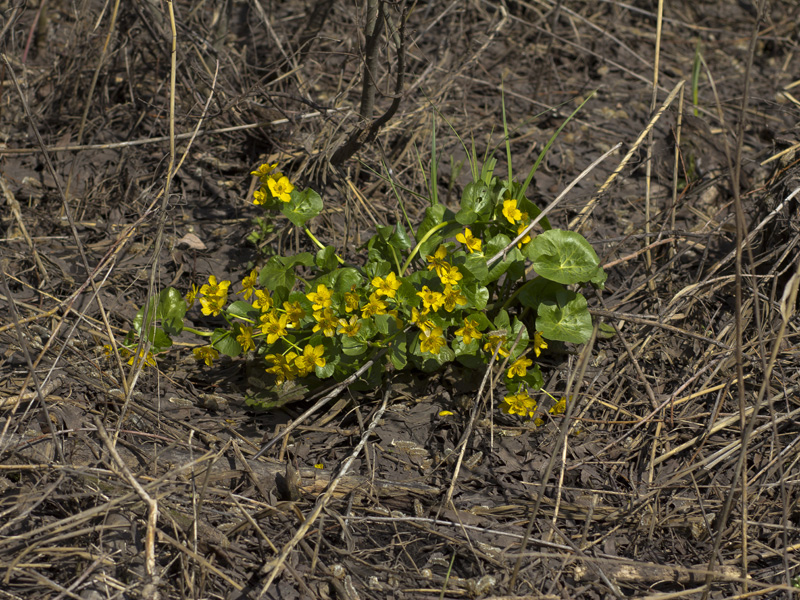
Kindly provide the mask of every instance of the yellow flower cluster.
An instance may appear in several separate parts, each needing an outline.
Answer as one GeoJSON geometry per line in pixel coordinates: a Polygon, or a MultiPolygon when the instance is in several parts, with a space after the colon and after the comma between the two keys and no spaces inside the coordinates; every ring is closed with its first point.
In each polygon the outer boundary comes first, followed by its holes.
{"type": "Polygon", "coordinates": [[[273,365],[265,370],[275,375],[278,386],[286,381],[291,381],[298,377],[303,377],[308,375],[314,370],[315,366],[324,367],[326,364],[326,360],[323,356],[324,352],[324,346],[320,345],[314,346],[306,345],[301,355],[294,351],[289,351],[284,354],[270,354],[266,355],[265,359],[273,365]]]}
{"type": "Polygon", "coordinates": [[[201,287],[199,292],[202,296],[200,300],[203,315],[210,316],[218,316],[227,302],[228,290],[231,282],[227,280],[222,281],[218,283],[215,276],[209,276],[209,282],[201,287]]]}
{"type": "Polygon", "coordinates": [[[260,188],[254,192],[254,204],[259,205],[267,204],[271,200],[276,200],[285,203],[291,202],[291,192],[295,189],[294,186],[285,175],[276,170],[277,163],[272,164],[264,163],[259,166],[256,170],[251,172],[251,174],[258,177],[260,182],[260,188]]]}

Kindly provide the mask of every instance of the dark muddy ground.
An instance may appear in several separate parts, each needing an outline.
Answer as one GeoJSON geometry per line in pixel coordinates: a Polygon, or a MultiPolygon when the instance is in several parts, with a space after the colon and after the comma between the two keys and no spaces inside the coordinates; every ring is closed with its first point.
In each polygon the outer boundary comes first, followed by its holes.
{"type": "MultiPolygon", "coordinates": [[[[177,48],[175,127],[179,165],[166,206],[162,202],[169,157],[170,29],[166,2],[78,3],[0,2],[0,180],[2,195],[0,324],[0,598],[496,598],[699,597],[797,597],[790,581],[800,575],[800,418],[795,271],[798,259],[798,72],[800,8],[791,0],[770,1],[761,20],[753,2],[667,1],[659,45],[652,1],[408,2],[402,92],[397,96],[397,40],[378,39],[374,118],[400,103],[374,140],[341,154],[358,121],[365,53],[365,3],[353,0],[176,2],[177,48]],[[481,375],[454,367],[436,375],[387,373],[381,389],[347,389],[254,461],[257,450],[313,404],[311,394],[296,393],[279,411],[256,411],[245,400],[254,364],[223,359],[210,369],[193,360],[191,336],[135,380],[102,353],[110,331],[121,340],[145,297],[162,227],[155,282],[185,292],[212,274],[238,282],[269,255],[313,249],[305,236],[282,217],[254,244],[251,170],[266,159],[321,193],[327,205],[311,231],[353,260],[378,225],[396,223],[401,208],[379,172],[390,170],[413,222],[425,211],[434,120],[441,189],[452,206],[469,180],[460,138],[498,159],[498,172],[506,172],[501,106],[505,101],[514,171],[523,178],[554,131],[593,89],[598,92],[562,131],[536,173],[532,198],[545,207],[594,160],[620,142],[622,146],[578,183],[551,215],[554,226],[580,228],[597,250],[610,276],[605,290],[588,298],[596,319],[617,327],[617,335],[541,357],[546,387],[556,398],[570,390],[575,410],[536,427],[496,410],[501,387],[477,398],[481,375]],[[656,109],[672,98],[663,114],[651,111],[655,48],[660,47],[656,109]],[[747,243],[737,247],[736,204],[742,207],[747,243]],[[597,191],[633,148],[633,154],[602,195],[597,191]],[[697,48],[702,59],[693,105],[692,71],[697,48]],[[652,122],[652,142],[637,139],[652,122]]],[[[398,24],[404,3],[386,2],[386,23],[398,24]]],[[[188,318],[202,328],[208,322],[195,308],[188,318]]]]}

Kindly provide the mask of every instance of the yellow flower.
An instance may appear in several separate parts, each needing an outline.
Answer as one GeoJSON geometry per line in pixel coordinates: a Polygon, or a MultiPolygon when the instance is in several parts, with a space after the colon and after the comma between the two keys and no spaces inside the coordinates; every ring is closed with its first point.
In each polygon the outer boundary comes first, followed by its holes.
{"type": "Polygon", "coordinates": [[[255,290],[255,299],[252,305],[263,313],[267,312],[271,310],[273,306],[273,301],[271,297],[269,292],[264,290],[255,290]]]}
{"type": "Polygon", "coordinates": [[[239,333],[236,337],[237,342],[242,346],[243,352],[247,352],[250,350],[255,349],[255,345],[252,338],[253,328],[248,326],[241,326],[239,332],[239,333]]]}
{"type": "Polygon", "coordinates": [[[537,407],[537,403],[535,399],[531,398],[527,392],[521,392],[517,394],[506,396],[500,406],[501,410],[505,413],[511,415],[516,414],[524,417],[531,418],[535,413],[537,407]]]}
{"type": "Polygon", "coordinates": [[[503,202],[503,208],[502,213],[512,225],[522,218],[522,213],[517,207],[517,199],[508,199],[503,202]]]}
{"type": "Polygon", "coordinates": [[[272,177],[267,180],[267,184],[271,193],[274,197],[282,202],[287,203],[291,201],[290,193],[295,189],[286,176],[283,176],[278,179],[277,177],[272,177]]]}
{"type": "Polygon", "coordinates": [[[533,361],[525,357],[520,357],[509,367],[507,375],[510,379],[516,376],[523,377],[527,374],[527,368],[533,364],[533,361]]]}
{"type": "Polygon", "coordinates": [[[438,413],[438,416],[443,417],[452,416],[454,413],[451,411],[447,410],[443,410],[438,413]]]}
{"type": "Polygon", "coordinates": [[[488,336],[488,340],[484,345],[484,351],[489,352],[493,354],[497,350],[499,356],[507,357],[510,354],[505,346],[507,340],[505,335],[490,334],[488,336]]]}
{"type": "Polygon", "coordinates": [[[145,366],[156,366],[156,361],[152,353],[148,351],[145,355],[144,352],[144,348],[138,349],[138,353],[134,353],[129,351],[126,353],[130,355],[130,357],[127,362],[128,365],[133,365],[136,357],[138,356],[140,361],[144,361],[143,362],[145,366]],[[142,359],[143,355],[145,357],[142,359]]]}
{"type": "Polygon", "coordinates": [[[429,311],[425,309],[423,312],[419,312],[416,308],[412,308],[411,323],[417,325],[423,332],[427,333],[435,326],[433,322],[427,319],[426,316],[429,311]]]}
{"type": "Polygon", "coordinates": [[[473,236],[472,231],[466,227],[464,233],[460,233],[456,235],[456,240],[463,244],[468,249],[470,253],[476,252],[480,252],[482,248],[482,240],[473,236]]]}
{"type": "Polygon", "coordinates": [[[211,346],[205,346],[201,347],[195,348],[192,351],[194,356],[196,360],[205,362],[205,364],[209,367],[213,365],[213,361],[219,357],[219,354],[217,350],[211,346]]]}
{"type": "Polygon", "coordinates": [[[259,322],[263,334],[267,336],[267,340],[268,344],[272,344],[287,334],[286,328],[288,324],[288,318],[286,314],[278,316],[273,312],[261,314],[259,322]]]}
{"type": "Polygon", "coordinates": [[[535,355],[537,358],[541,355],[541,351],[548,348],[548,344],[544,340],[540,332],[534,332],[534,339],[533,348],[535,355]]]}
{"type": "Polygon", "coordinates": [[[313,328],[313,333],[321,330],[326,337],[333,337],[339,324],[338,320],[332,309],[327,308],[323,310],[315,312],[313,316],[317,323],[313,328]]]}
{"type": "Polygon", "coordinates": [[[420,348],[422,352],[430,352],[431,354],[438,355],[442,347],[445,345],[446,341],[444,337],[442,328],[437,326],[432,328],[429,332],[422,331],[420,335],[420,348]]]}
{"type": "Polygon", "coordinates": [[[443,293],[443,306],[447,312],[452,312],[457,306],[463,306],[467,304],[467,299],[458,289],[454,289],[451,285],[447,285],[443,293]]]}
{"type": "MultiPolygon", "coordinates": [[[[531,235],[529,231],[521,240],[517,242],[517,248],[522,248],[526,244],[531,241],[531,235]]],[[[518,228],[517,226],[517,235],[523,232],[528,225],[524,221],[520,223],[518,228]]],[[[528,213],[523,213],[522,213],[524,217],[528,213]]]]}
{"type": "Polygon", "coordinates": [[[298,327],[302,319],[307,315],[298,300],[294,302],[284,302],[283,307],[286,312],[290,326],[294,328],[298,327]]]}
{"type": "Polygon", "coordinates": [[[210,296],[201,298],[200,301],[202,314],[209,316],[215,316],[219,315],[223,308],[227,298],[226,294],[225,296],[210,296]]]}
{"type": "Polygon", "coordinates": [[[257,282],[258,274],[256,270],[254,270],[242,280],[242,289],[239,293],[243,294],[245,300],[248,300],[254,292],[254,287],[257,282]]]}
{"type": "Polygon", "coordinates": [[[433,255],[427,256],[426,260],[430,263],[427,268],[430,270],[435,270],[437,274],[441,277],[441,271],[445,268],[449,268],[450,264],[445,261],[447,254],[446,246],[440,245],[433,255]]]}
{"type": "Polygon", "coordinates": [[[231,282],[227,280],[222,281],[218,283],[215,276],[211,274],[208,284],[204,284],[200,289],[200,294],[208,296],[219,296],[226,295],[231,282]]]}
{"type": "Polygon", "coordinates": [[[444,302],[444,298],[441,293],[432,291],[427,286],[423,286],[422,291],[415,294],[422,298],[424,308],[435,312],[441,307],[444,302]]]}
{"type": "Polygon", "coordinates": [[[457,266],[448,266],[443,268],[439,271],[437,273],[443,285],[457,285],[458,283],[463,277],[459,270],[457,266]]]}
{"type": "Polygon", "coordinates": [[[311,292],[306,294],[307,299],[312,302],[312,308],[315,312],[332,306],[332,290],[328,289],[324,284],[318,284],[316,292],[311,292]]]}
{"type": "Polygon", "coordinates": [[[294,362],[298,354],[292,351],[285,355],[268,354],[264,358],[274,365],[266,369],[267,372],[276,375],[276,383],[279,385],[286,381],[295,379],[297,374],[294,366],[294,362]]]}
{"type": "Polygon", "coordinates": [[[315,366],[324,367],[327,361],[323,358],[324,350],[324,345],[312,346],[307,344],[302,354],[295,359],[294,363],[299,375],[302,377],[309,374],[313,371],[315,366]]]}
{"type": "Polygon", "coordinates": [[[377,292],[370,295],[368,303],[362,308],[362,317],[365,318],[372,316],[387,314],[388,306],[384,301],[379,298],[377,292]]]}
{"type": "Polygon", "coordinates": [[[350,313],[358,310],[359,306],[359,294],[355,290],[355,286],[353,286],[350,292],[345,293],[344,298],[345,309],[347,313],[350,313]]]}
{"type": "Polygon", "coordinates": [[[191,289],[187,292],[186,297],[187,309],[191,309],[199,293],[198,287],[194,284],[192,284],[191,289]]]}
{"type": "Polygon", "coordinates": [[[339,319],[339,323],[338,332],[339,332],[348,337],[355,337],[358,333],[361,327],[361,322],[356,315],[352,315],[349,320],[343,318],[339,319]]]}
{"type": "Polygon", "coordinates": [[[566,412],[567,405],[567,401],[568,401],[566,397],[562,397],[561,399],[548,410],[549,414],[554,415],[560,415],[566,412]]]}
{"type": "Polygon", "coordinates": [[[266,192],[265,188],[262,187],[254,191],[254,197],[253,201],[255,205],[262,205],[266,204],[269,198],[266,192]]]}
{"type": "Polygon", "coordinates": [[[462,337],[465,345],[469,344],[474,339],[479,339],[482,337],[482,333],[478,330],[479,324],[476,320],[464,318],[464,327],[455,331],[455,335],[462,337]]]}
{"type": "Polygon", "coordinates": [[[394,272],[390,272],[386,278],[376,277],[372,281],[372,286],[376,288],[376,294],[379,296],[386,296],[390,298],[394,298],[398,289],[401,285],[401,281],[398,280],[394,272]]]}
{"type": "Polygon", "coordinates": [[[267,163],[261,164],[255,171],[251,171],[251,175],[257,176],[263,183],[274,170],[278,164],[277,162],[271,165],[267,163]]]}

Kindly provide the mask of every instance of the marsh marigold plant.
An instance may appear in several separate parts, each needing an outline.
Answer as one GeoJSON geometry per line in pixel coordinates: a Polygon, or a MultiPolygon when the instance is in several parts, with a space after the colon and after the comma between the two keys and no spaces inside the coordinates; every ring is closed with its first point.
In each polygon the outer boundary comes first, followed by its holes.
{"type": "MultiPolygon", "coordinates": [[[[333,247],[322,245],[305,226],[323,210],[322,199],[311,189],[300,190],[275,164],[264,163],[251,172],[259,184],[251,201],[267,211],[280,212],[318,247],[315,253],[271,257],[263,268],[249,272],[236,286],[216,273],[184,296],[170,287],[148,305],[157,324],[146,334],[143,328],[145,309],[140,310],[125,346],[131,347],[139,336],[147,336],[155,356],[169,348],[175,335],[185,330],[205,337],[205,342],[192,351],[197,360],[211,367],[221,356],[249,356],[271,380],[276,391],[289,382],[346,378],[373,357],[381,357],[363,378],[377,384],[388,365],[393,369],[414,368],[430,372],[454,361],[472,370],[488,364],[505,365],[504,384],[508,392],[500,406],[504,412],[531,420],[538,405],[533,394],[543,386],[539,360],[552,342],[579,344],[588,340],[592,327],[585,298],[578,290],[586,284],[601,288],[606,277],[590,244],[577,233],[552,229],[546,219],[540,220],[536,231],[529,224],[541,212],[525,195],[525,185],[498,179],[488,168],[473,168],[473,182],[466,186],[457,213],[433,200],[415,232],[400,224],[380,226],[368,245],[363,267],[346,263],[333,247]],[[198,301],[203,315],[225,323],[212,330],[201,331],[184,326],[185,313],[198,301]]],[[[252,401],[268,407],[269,389],[252,401]]]]}

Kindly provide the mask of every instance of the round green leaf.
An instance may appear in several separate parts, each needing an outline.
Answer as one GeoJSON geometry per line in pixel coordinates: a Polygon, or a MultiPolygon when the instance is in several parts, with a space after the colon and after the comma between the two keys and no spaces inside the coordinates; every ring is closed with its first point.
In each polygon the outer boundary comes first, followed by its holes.
{"type": "Polygon", "coordinates": [[[546,278],[566,285],[590,281],[597,276],[599,260],[594,250],[584,237],[576,232],[561,230],[551,230],[538,235],[531,243],[532,248],[530,253],[535,271],[540,275],[546,278]]]}
{"type": "Polygon", "coordinates": [[[541,303],[538,308],[538,316],[536,320],[536,329],[547,339],[581,344],[587,342],[591,335],[592,329],[591,317],[588,311],[586,298],[581,295],[565,290],[558,294],[555,300],[548,300],[541,303]]]}

